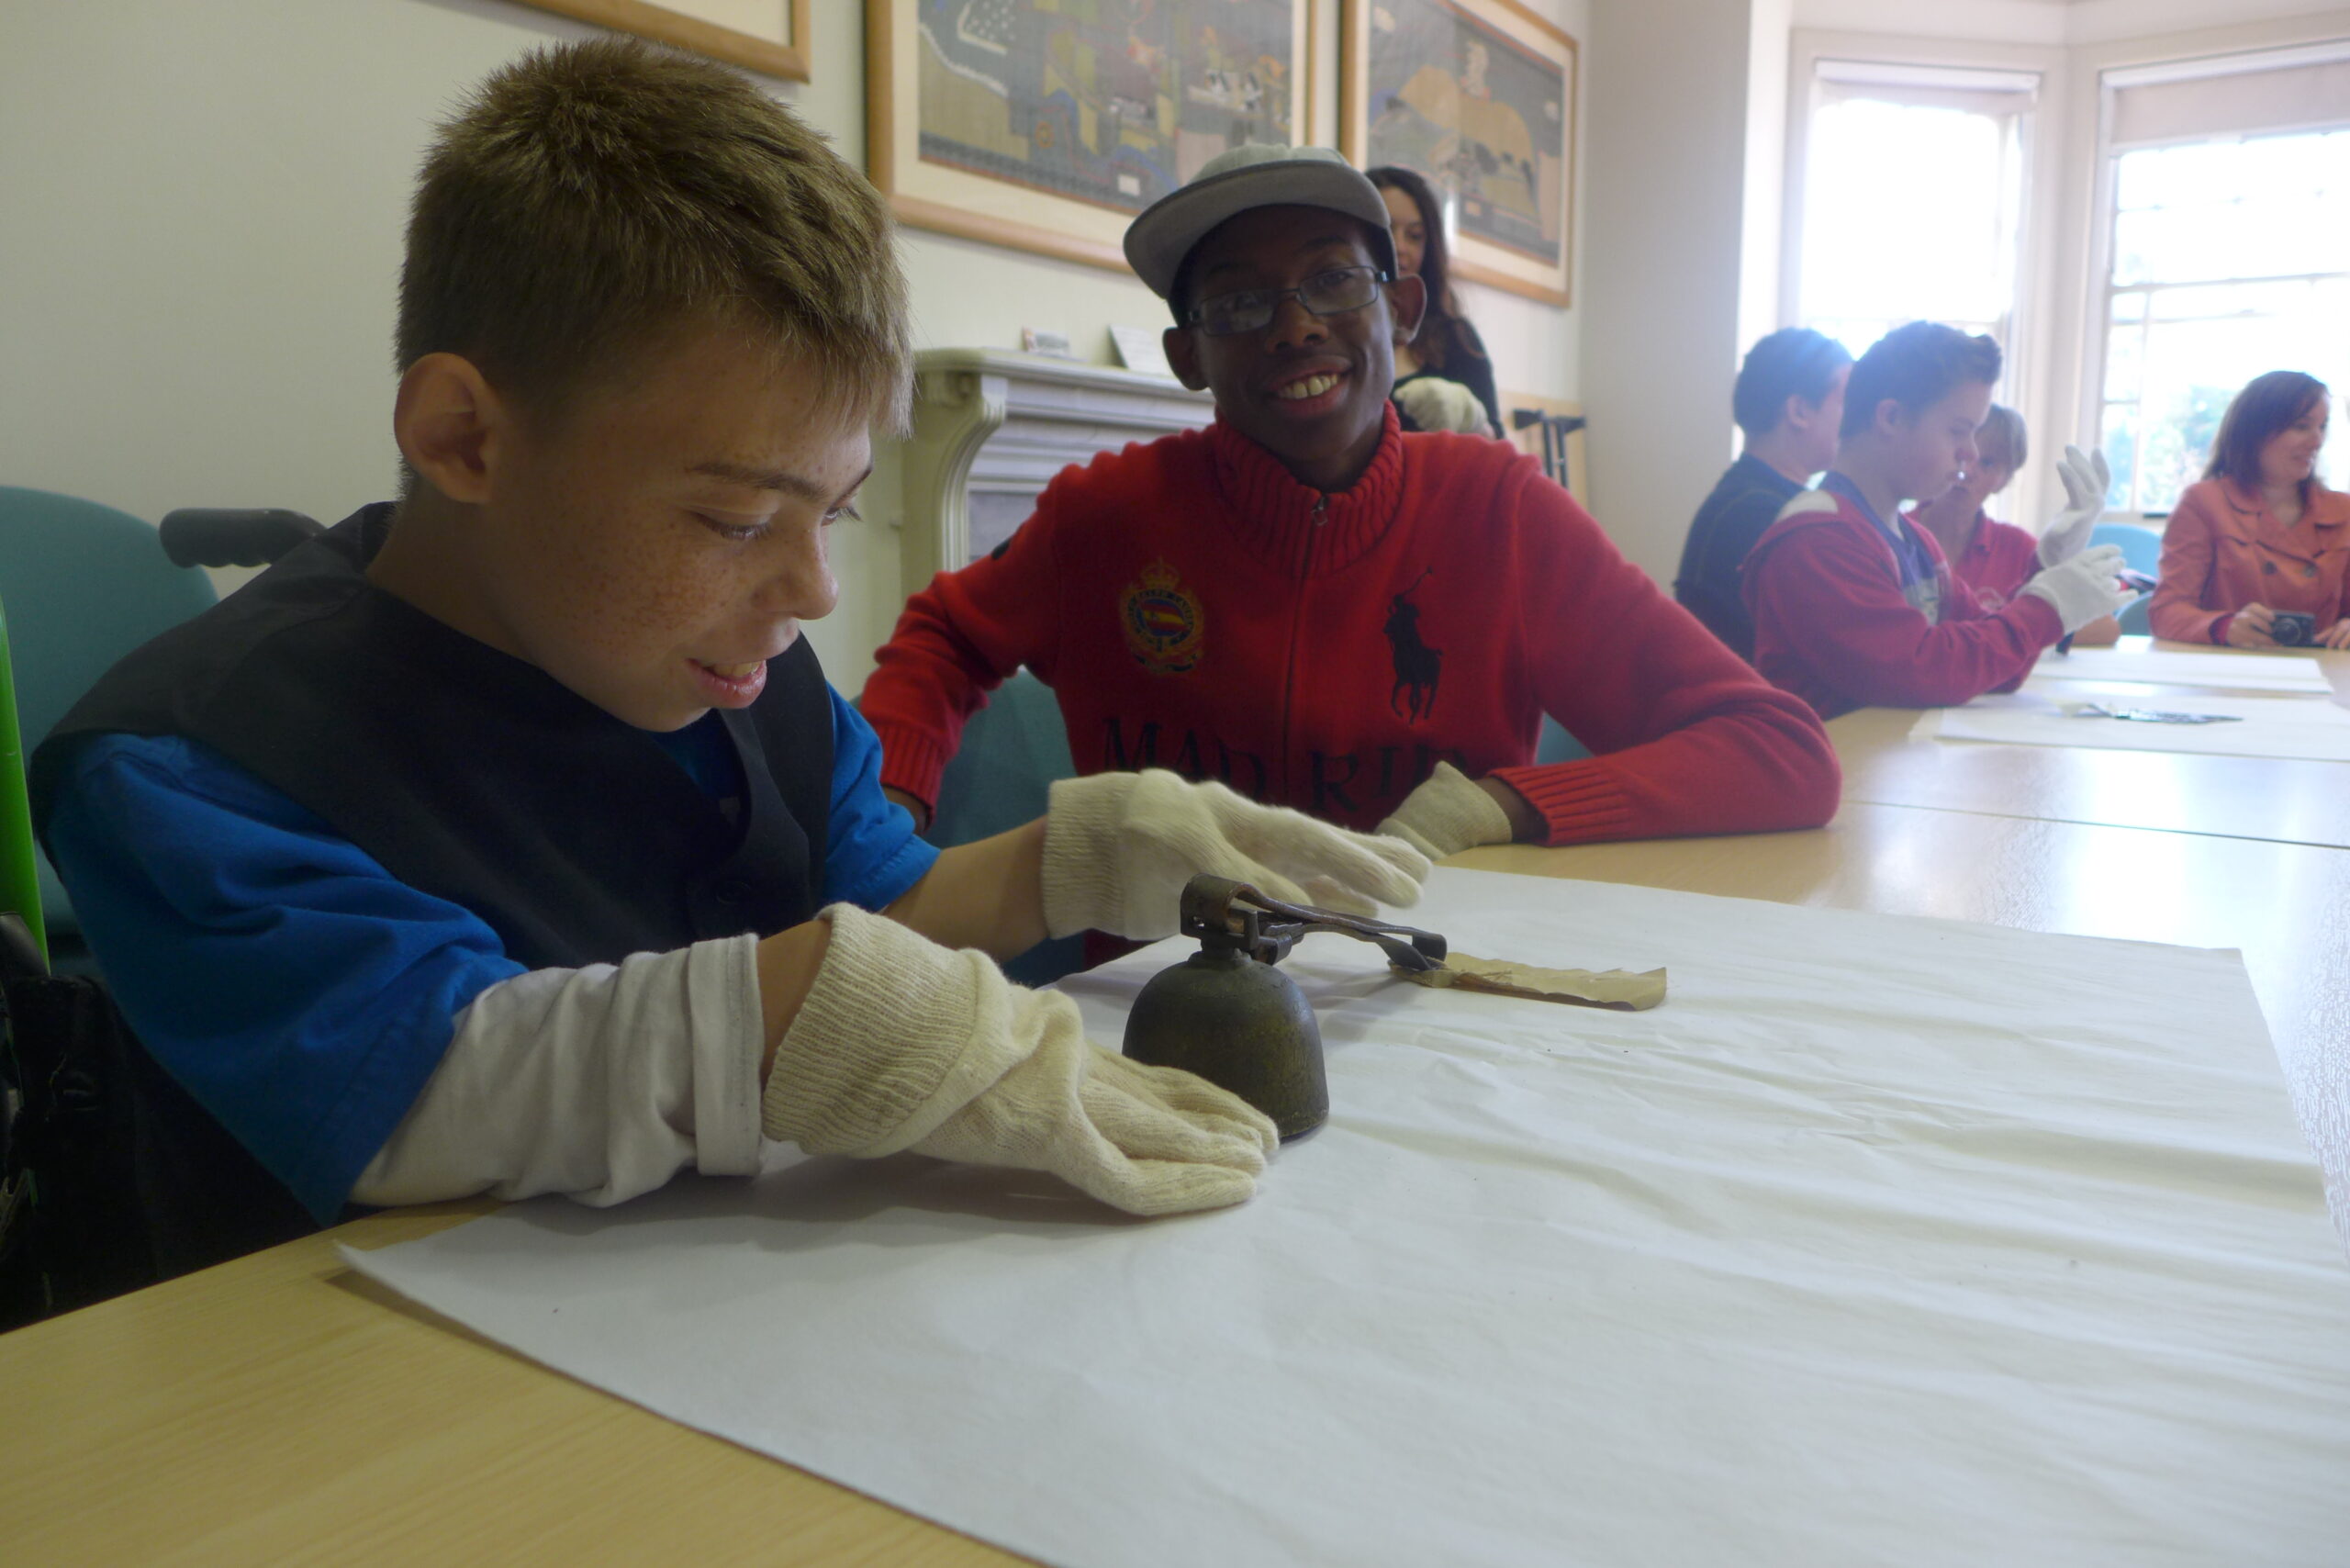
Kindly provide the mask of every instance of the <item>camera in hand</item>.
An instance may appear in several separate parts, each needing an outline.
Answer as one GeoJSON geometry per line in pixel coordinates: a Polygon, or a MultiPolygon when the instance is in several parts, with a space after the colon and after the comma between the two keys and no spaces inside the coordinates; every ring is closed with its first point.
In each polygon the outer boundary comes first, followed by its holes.
{"type": "Polygon", "coordinates": [[[2268,629],[2268,634],[2277,644],[2282,646],[2305,646],[2313,643],[2316,635],[2315,615],[2306,612],[2275,612],[2268,629]]]}

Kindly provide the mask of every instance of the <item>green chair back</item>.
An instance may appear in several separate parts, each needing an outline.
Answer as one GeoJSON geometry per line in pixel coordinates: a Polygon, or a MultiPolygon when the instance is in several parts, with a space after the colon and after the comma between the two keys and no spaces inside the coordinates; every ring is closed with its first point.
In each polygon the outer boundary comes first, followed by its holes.
{"type": "Polygon", "coordinates": [[[42,863],[33,841],[10,657],[5,602],[0,600],[0,913],[17,913],[26,920],[36,946],[47,959],[47,940],[37,868],[42,863]]]}
{"type": "MultiPolygon", "coordinates": [[[[214,604],[218,596],[203,570],[174,566],[162,552],[154,528],[127,512],[76,498],[27,488],[0,487],[0,588],[11,613],[19,750],[27,756],[106,670],[133,648],[214,604]]],[[[64,890],[38,853],[33,857],[51,934],[76,930],[64,890]]],[[[22,756],[11,763],[6,789],[22,794],[22,756]]]]}
{"type": "Polygon", "coordinates": [[[1052,782],[1074,776],[1074,766],[1058,701],[1050,689],[1024,668],[1004,681],[967,723],[957,750],[942,775],[934,816],[925,837],[942,849],[993,835],[1044,815],[1052,782]]]}
{"type": "MultiPolygon", "coordinates": [[[[1057,698],[1042,682],[1024,669],[1015,672],[967,722],[958,749],[941,777],[935,811],[925,838],[944,849],[1004,832],[1046,814],[1051,783],[1075,775],[1074,766],[1057,698]]],[[[1003,965],[1005,973],[1017,983],[1040,987],[1083,967],[1084,946],[1081,936],[1047,941],[1003,965]]]]}
{"type": "Polygon", "coordinates": [[[1547,764],[1588,758],[1594,754],[1553,719],[1546,714],[1543,719],[1535,759],[1536,764],[1547,764]]]}

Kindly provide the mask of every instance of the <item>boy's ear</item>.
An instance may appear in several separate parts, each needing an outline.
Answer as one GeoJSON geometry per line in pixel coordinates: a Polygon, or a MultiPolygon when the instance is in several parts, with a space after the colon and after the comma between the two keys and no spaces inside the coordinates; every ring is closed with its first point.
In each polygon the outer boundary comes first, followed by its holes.
{"type": "Polygon", "coordinates": [[[460,503],[481,504],[489,494],[492,469],[511,428],[511,411],[475,364],[456,353],[438,353],[420,357],[402,375],[396,402],[394,420],[396,440],[409,467],[445,497],[460,503]]]}
{"type": "Polygon", "coordinates": [[[1385,286],[1398,342],[1408,342],[1416,338],[1426,313],[1427,299],[1426,280],[1417,274],[1404,274],[1385,286]]]}
{"type": "Polygon", "coordinates": [[[1803,430],[1808,428],[1820,414],[1821,405],[1808,401],[1798,393],[1790,393],[1784,403],[1780,425],[1792,430],[1803,430]]]}
{"type": "Polygon", "coordinates": [[[1207,380],[1199,366],[1196,338],[1189,328],[1170,326],[1162,332],[1162,347],[1170,366],[1181,385],[1193,391],[1207,390],[1207,380]]]}
{"type": "Polygon", "coordinates": [[[1888,436],[1895,435],[1905,430],[1913,422],[1908,409],[1896,398],[1880,399],[1874,412],[1871,427],[1877,434],[1888,436]]]}

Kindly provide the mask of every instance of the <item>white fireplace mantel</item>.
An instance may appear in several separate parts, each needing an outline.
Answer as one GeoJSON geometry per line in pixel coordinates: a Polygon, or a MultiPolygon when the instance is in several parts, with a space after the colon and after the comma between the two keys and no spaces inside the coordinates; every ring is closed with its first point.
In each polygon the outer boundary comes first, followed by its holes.
{"type": "Polygon", "coordinates": [[[1101,453],[1208,423],[1214,400],[1165,377],[1009,351],[937,348],[917,354],[912,435],[902,449],[901,583],[909,595],[926,585],[934,572],[960,566],[996,547],[1025,518],[1038,494],[1060,469],[1101,453]]]}

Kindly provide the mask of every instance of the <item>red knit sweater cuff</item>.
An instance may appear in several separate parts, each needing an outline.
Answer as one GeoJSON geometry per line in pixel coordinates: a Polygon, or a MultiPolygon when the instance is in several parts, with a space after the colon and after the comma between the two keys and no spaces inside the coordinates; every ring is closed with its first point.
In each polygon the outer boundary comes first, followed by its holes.
{"type": "Polygon", "coordinates": [[[940,778],[953,750],[928,732],[878,720],[872,726],[882,747],[881,785],[902,791],[923,802],[926,808],[935,812],[940,778]]]}
{"type": "Polygon", "coordinates": [[[1633,808],[1613,770],[1598,759],[1581,759],[1570,762],[1503,767],[1492,774],[1523,797],[1544,817],[1549,831],[1545,842],[1552,846],[1630,835],[1633,831],[1633,808]]]}

